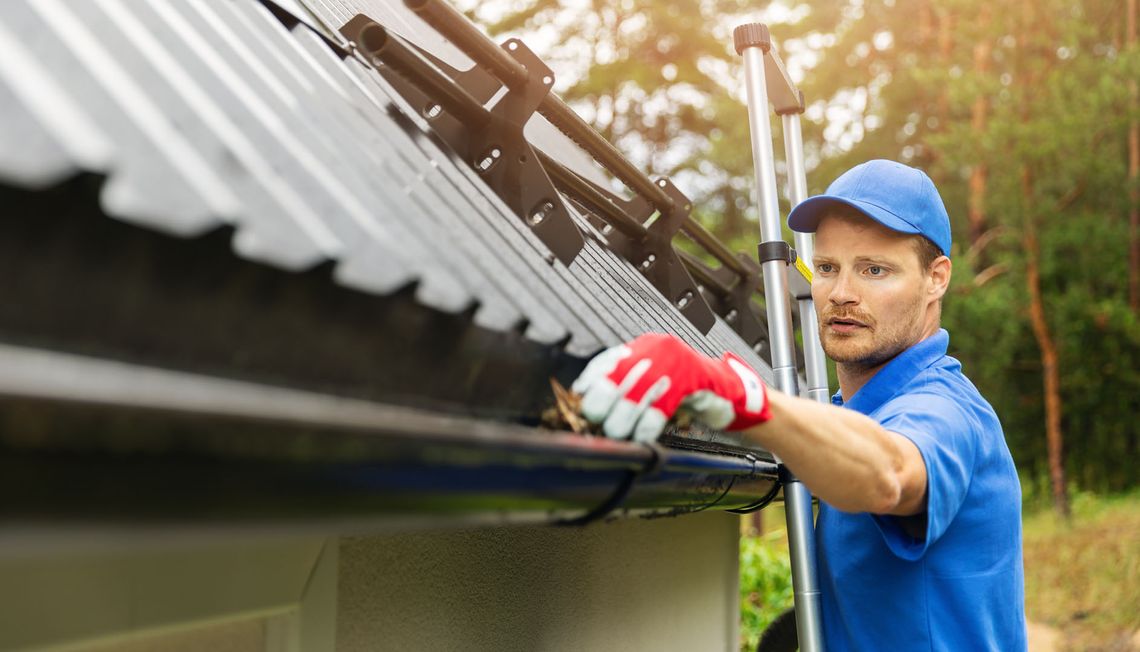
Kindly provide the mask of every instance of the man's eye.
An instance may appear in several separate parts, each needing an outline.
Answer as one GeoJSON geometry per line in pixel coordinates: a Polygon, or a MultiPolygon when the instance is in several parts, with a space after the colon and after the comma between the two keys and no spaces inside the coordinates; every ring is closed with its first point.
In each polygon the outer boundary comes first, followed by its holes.
{"type": "Polygon", "coordinates": [[[817,265],[817,270],[822,273],[829,273],[833,271],[833,265],[826,263],[821,264],[817,265]]]}
{"type": "Polygon", "coordinates": [[[871,266],[867,268],[868,273],[873,276],[877,276],[882,275],[885,271],[882,267],[878,266],[871,266]]]}

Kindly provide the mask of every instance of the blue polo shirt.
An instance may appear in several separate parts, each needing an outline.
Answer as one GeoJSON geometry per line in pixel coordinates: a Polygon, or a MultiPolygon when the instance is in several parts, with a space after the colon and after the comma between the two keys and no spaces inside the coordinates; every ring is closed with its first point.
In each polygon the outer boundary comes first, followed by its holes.
{"type": "MultiPolygon", "coordinates": [[[[949,337],[943,329],[892,359],[846,403],[846,407],[870,416],[886,428],[911,440],[921,452],[928,473],[925,537],[910,536],[922,532],[922,519],[907,529],[898,517],[842,512],[821,501],[816,530],[825,645],[829,652],[862,651],[971,651],[1018,652],[1027,649],[1021,535],[1021,495],[1018,477],[997,416],[972,383],[961,372],[960,362],[946,355],[949,337]]],[[[832,402],[845,405],[837,393],[832,402]]]]}

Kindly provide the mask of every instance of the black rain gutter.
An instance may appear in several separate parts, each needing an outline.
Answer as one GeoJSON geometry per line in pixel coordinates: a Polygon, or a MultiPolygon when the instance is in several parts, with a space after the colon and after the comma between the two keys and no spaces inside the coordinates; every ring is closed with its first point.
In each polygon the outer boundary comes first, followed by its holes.
{"type": "Polygon", "coordinates": [[[449,416],[319,393],[0,343],[0,517],[5,531],[83,527],[194,526],[294,526],[310,530],[374,530],[412,522],[416,527],[494,522],[582,523],[619,515],[663,516],[713,509],[744,509],[769,501],[778,488],[776,466],[765,453],[742,450],[701,451],[704,442],[670,437],[671,445],[648,445],[540,430],[488,420],[449,416]]]}

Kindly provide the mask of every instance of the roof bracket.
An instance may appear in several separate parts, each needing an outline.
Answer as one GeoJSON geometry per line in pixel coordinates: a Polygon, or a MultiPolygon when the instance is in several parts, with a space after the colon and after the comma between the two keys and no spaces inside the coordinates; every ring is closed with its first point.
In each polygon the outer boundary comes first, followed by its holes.
{"type": "Polygon", "coordinates": [[[713,307],[750,347],[760,355],[767,358],[769,345],[767,327],[752,307],[756,305],[752,298],[762,279],[761,268],[756,260],[745,254],[739,252],[737,256],[747,273],[741,274],[723,266],[710,272],[729,289],[725,295],[716,298],[712,301],[713,307]]]}
{"type": "MultiPolygon", "coordinates": [[[[591,207],[598,202],[586,197],[583,206],[589,213],[590,220],[605,238],[605,244],[632,264],[641,273],[703,334],[707,334],[715,322],[715,316],[672,244],[673,238],[688,221],[692,207],[691,202],[669,179],[664,177],[654,180],[654,185],[670,200],[658,208],[639,195],[624,199],[579,177],[578,181],[588,187],[591,195],[606,199],[635,222],[643,225],[656,215],[656,219],[640,233],[616,227],[613,220],[602,219],[591,207]]],[[[574,195],[576,189],[563,187],[574,195]]]]}
{"type": "Polygon", "coordinates": [[[404,0],[413,11],[477,63],[470,70],[459,71],[424,50],[406,43],[364,14],[358,14],[339,31],[377,66],[388,82],[428,120],[436,134],[471,165],[496,192],[566,265],[570,264],[585,242],[568,212],[561,190],[588,215],[603,236],[601,242],[633,264],[703,335],[709,333],[717,318],[671,243],[676,232],[692,230],[691,201],[667,178],[651,180],[635,172],[620,176],[638,192],[630,199],[622,198],[560,166],[530,146],[522,130],[537,110],[580,144],[588,140],[601,156],[621,170],[631,166],[624,158],[593,141],[600,139],[551,92],[555,75],[523,42],[512,38],[497,46],[447,3],[436,0],[404,0]]]}
{"type": "Polygon", "coordinates": [[[509,39],[501,49],[524,72],[508,84],[477,65],[468,71],[458,71],[432,55],[404,41],[367,16],[360,13],[340,28],[341,34],[354,43],[404,99],[419,109],[434,131],[458,156],[464,159],[562,263],[570,265],[584,245],[584,239],[522,130],[554,84],[553,72],[518,39],[509,39]]]}

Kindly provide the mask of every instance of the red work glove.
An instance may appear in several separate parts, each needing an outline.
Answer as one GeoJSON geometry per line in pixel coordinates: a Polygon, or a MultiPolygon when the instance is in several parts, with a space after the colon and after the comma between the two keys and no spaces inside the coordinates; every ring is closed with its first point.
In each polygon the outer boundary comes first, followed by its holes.
{"type": "Polygon", "coordinates": [[[759,376],[737,356],[727,352],[720,361],[702,355],[672,335],[646,334],[625,344],[608,349],[592,359],[571,388],[582,396],[582,416],[594,423],[603,423],[603,432],[610,438],[653,441],[661,434],[667,422],[679,408],[691,413],[710,427],[731,430],[743,429],[768,420],[771,416],[765,387],[759,376]]]}

